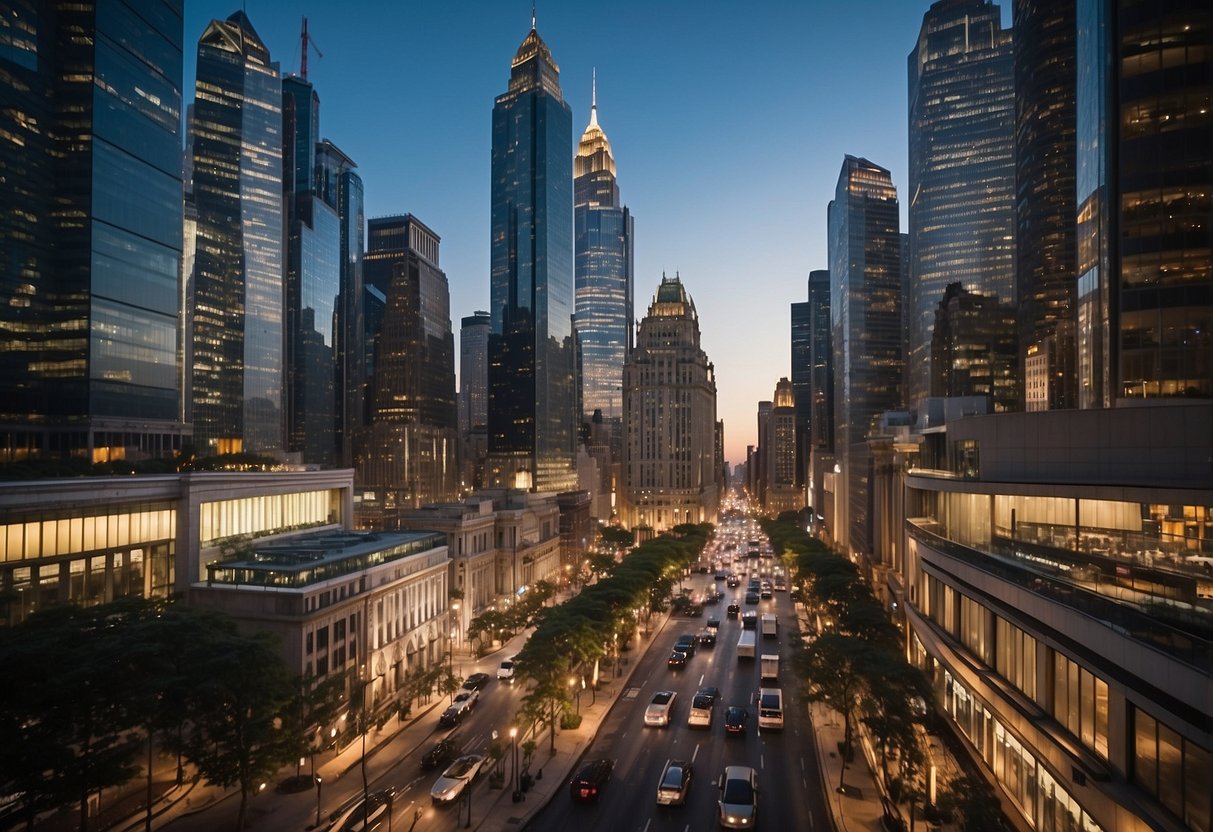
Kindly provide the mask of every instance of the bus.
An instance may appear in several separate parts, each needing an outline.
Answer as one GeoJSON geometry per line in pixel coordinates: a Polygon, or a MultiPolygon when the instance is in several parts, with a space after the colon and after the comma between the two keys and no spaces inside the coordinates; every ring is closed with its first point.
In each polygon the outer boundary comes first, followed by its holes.
{"type": "Polygon", "coordinates": [[[779,729],[784,728],[783,698],[782,690],[778,688],[760,688],[758,694],[758,724],[760,728],[779,729]]]}

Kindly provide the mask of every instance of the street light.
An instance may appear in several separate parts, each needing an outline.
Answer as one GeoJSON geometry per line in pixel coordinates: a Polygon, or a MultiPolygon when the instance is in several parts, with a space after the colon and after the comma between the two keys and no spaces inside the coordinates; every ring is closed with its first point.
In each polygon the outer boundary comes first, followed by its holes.
{"type": "Polygon", "coordinates": [[[576,684],[576,680],[574,677],[570,677],[567,682],[570,692],[570,696],[572,699],[575,695],[576,701],[577,712],[579,715],[579,690],[574,695],[574,689],[576,684]]]}
{"type": "Polygon", "coordinates": [[[512,745],[512,763],[513,799],[517,803],[520,795],[518,781],[518,764],[517,727],[512,726],[509,731],[512,745]]]}
{"type": "Polygon", "coordinates": [[[320,824],[321,806],[321,799],[322,777],[318,775],[314,775],[317,792],[316,817],[315,826],[318,830],[320,824]]]}

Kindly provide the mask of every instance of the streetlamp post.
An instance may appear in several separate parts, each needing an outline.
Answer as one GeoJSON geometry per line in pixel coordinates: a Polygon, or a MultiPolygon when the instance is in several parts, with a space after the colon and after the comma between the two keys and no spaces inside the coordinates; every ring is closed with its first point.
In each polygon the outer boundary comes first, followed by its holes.
{"type": "Polygon", "coordinates": [[[321,799],[322,777],[318,775],[314,775],[316,786],[317,794],[316,815],[315,828],[318,829],[320,825],[321,805],[321,799]]]}
{"type": "Polygon", "coordinates": [[[512,771],[513,791],[512,798],[517,803],[520,795],[518,781],[518,764],[517,727],[512,726],[509,732],[512,745],[512,771]]]}

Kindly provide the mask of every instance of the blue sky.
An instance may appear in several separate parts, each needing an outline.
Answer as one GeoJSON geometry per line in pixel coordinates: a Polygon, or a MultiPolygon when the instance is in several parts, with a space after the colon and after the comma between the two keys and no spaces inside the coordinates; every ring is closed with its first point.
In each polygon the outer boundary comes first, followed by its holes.
{"type": "MultiPolygon", "coordinates": [[[[561,69],[560,82],[573,112],[574,144],[588,121],[592,70],[597,67],[599,119],[615,151],[622,197],[635,216],[636,318],[642,317],[663,272],[679,273],[698,308],[705,349],[716,368],[719,416],[725,420],[726,456],[733,463],[744,461],[745,445],[756,443],[756,407],[790,371],[789,303],[805,300],[807,273],[826,266],[826,211],[844,154],[862,155],[892,170],[906,216],[906,59],[929,3],[924,0],[720,2],[716,0],[616,0],[610,3],[539,2],[537,27],[561,69]]],[[[453,322],[488,304],[490,135],[492,100],[507,87],[511,57],[530,28],[531,4],[523,0],[415,2],[300,2],[248,0],[244,8],[284,73],[298,72],[300,16],[325,57],[309,56],[309,75],[321,99],[321,131],[356,161],[365,184],[367,216],[412,212],[442,236],[441,261],[450,283],[453,322]]],[[[211,18],[228,16],[238,6],[202,0],[185,5],[185,100],[192,100],[197,40],[211,18]]]]}

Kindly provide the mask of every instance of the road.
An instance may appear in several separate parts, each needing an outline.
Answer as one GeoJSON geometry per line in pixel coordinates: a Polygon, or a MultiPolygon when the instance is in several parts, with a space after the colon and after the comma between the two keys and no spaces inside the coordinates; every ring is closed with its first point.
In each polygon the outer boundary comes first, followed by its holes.
{"type": "MultiPolygon", "coordinates": [[[[717,780],[726,765],[746,765],[757,769],[759,789],[757,829],[791,829],[827,832],[831,827],[822,789],[807,711],[795,696],[792,683],[785,682],[785,730],[758,730],[753,696],[759,685],[757,661],[739,661],[734,653],[742,622],[724,617],[726,605],[734,599],[740,604],[746,592],[744,583],[735,590],[718,583],[726,597],[716,606],[705,606],[705,617],[717,617],[722,622],[716,647],[699,647],[682,672],[666,669],[667,649],[684,632],[696,632],[704,626],[702,618],[671,618],[638,667],[583,759],[610,758],[616,761],[614,773],[597,804],[577,804],[563,791],[527,826],[528,832],[595,832],[692,832],[717,828],[717,780]],[[686,806],[658,807],[655,802],[656,786],[669,759],[691,760],[695,775],[686,806]],[[694,691],[705,684],[721,689],[711,728],[688,728],[686,721],[694,691]],[[655,692],[667,689],[677,691],[675,718],[668,728],[645,728],[642,715],[655,692]],[[751,715],[745,736],[726,735],[722,722],[725,706],[744,705],[751,715]]],[[[794,611],[787,593],[775,593],[774,598],[742,609],[777,613],[780,627],[778,640],[758,638],[759,653],[779,653],[786,663],[790,640],[797,637],[794,611]]],[[[695,575],[694,590],[701,591],[714,585],[711,575],[695,575]]],[[[780,676],[790,679],[786,666],[780,676]]],[[[760,561],[748,560],[752,570],[760,561]]],[[[774,561],[763,560],[764,569],[774,561]]]]}

